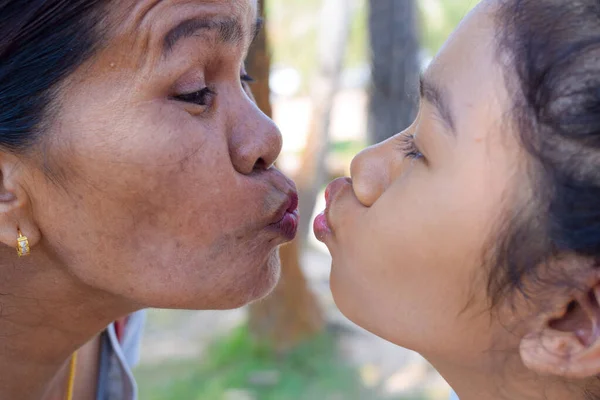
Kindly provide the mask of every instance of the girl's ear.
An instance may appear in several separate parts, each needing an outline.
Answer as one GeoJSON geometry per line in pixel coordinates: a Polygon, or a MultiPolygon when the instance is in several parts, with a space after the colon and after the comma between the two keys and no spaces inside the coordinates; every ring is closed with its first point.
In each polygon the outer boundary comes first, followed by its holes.
{"type": "Polygon", "coordinates": [[[553,375],[571,379],[582,379],[600,375],[600,284],[597,280],[573,297],[562,301],[553,311],[543,315],[537,324],[521,341],[520,348],[520,353],[522,360],[527,367],[540,374],[553,375]]]}

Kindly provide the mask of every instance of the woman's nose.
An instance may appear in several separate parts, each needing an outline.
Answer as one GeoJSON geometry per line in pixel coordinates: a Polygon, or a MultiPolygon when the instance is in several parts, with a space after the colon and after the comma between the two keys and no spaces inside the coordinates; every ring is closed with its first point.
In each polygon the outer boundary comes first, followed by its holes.
{"type": "Polygon", "coordinates": [[[395,174],[397,156],[393,144],[394,137],[383,142],[365,149],[354,158],[351,164],[351,174],[354,192],[358,199],[364,206],[371,207],[389,186],[395,174]]]}
{"type": "Polygon", "coordinates": [[[239,173],[247,175],[256,170],[269,168],[274,164],[280,153],[282,148],[282,137],[280,132],[274,122],[258,109],[256,105],[247,98],[245,98],[246,104],[235,111],[238,115],[237,120],[233,125],[229,141],[229,145],[230,157],[234,167],[239,173]]]}

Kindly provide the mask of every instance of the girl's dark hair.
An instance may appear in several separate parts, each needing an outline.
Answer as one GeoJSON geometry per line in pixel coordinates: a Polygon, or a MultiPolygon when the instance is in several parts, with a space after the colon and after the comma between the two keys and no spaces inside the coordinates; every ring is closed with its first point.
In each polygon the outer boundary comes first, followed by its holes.
{"type": "Polygon", "coordinates": [[[98,24],[101,18],[101,6],[104,0],[0,0],[0,147],[12,151],[22,151],[34,142],[47,116],[54,93],[61,81],[85,61],[93,52],[99,40],[98,24]]]}
{"type": "Polygon", "coordinates": [[[513,99],[513,106],[510,111],[511,119],[527,152],[532,155],[528,170],[532,189],[528,197],[506,222],[504,240],[495,246],[493,268],[489,282],[489,288],[494,304],[516,289],[527,295],[540,288],[534,283],[570,285],[575,284],[568,271],[552,271],[539,267],[563,255],[581,256],[581,260],[589,260],[589,268],[595,267],[600,259],[600,0],[504,0],[498,13],[499,39],[499,60],[505,67],[507,86],[513,99]]]}

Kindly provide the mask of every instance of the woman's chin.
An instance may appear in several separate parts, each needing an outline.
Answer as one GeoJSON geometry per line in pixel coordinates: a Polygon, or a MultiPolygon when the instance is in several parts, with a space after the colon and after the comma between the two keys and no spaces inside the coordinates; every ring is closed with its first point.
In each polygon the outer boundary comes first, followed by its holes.
{"type": "Polygon", "coordinates": [[[249,262],[245,265],[230,265],[222,268],[222,274],[209,282],[188,280],[180,281],[176,288],[171,287],[167,291],[163,285],[138,294],[136,301],[151,308],[201,310],[229,310],[239,308],[253,302],[264,298],[270,294],[278,283],[281,271],[278,252],[275,248],[266,259],[258,263],[249,262]]]}
{"type": "Polygon", "coordinates": [[[242,307],[256,301],[262,300],[267,297],[272,293],[279,281],[281,274],[281,265],[278,251],[275,250],[254,278],[251,284],[252,280],[248,281],[244,289],[240,291],[240,295],[235,303],[233,303],[227,308],[232,309],[242,307]]]}
{"type": "MultiPolygon", "coordinates": [[[[208,309],[222,310],[235,309],[248,305],[253,302],[261,300],[270,295],[279,281],[281,273],[281,267],[278,253],[275,249],[263,265],[251,271],[247,271],[243,276],[239,276],[237,280],[222,286],[228,289],[216,296],[214,305],[208,309]]],[[[197,304],[197,308],[204,309],[204,304],[197,304]]]]}

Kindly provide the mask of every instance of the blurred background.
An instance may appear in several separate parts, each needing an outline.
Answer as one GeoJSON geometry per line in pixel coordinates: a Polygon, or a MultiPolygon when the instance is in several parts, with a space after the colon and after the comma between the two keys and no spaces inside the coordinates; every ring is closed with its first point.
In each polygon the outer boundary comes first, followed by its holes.
{"type": "Polygon", "coordinates": [[[325,247],[313,238],[311,218],[324,208],[323,189],[331,179],[349,174],[350,161],[357,152],[402,130],[412,122],[418,108],[418,78],[452,31],[478,0],[260,0],[265,26],[252,47],[247,62],[248,73],[256,80],[251,86],[258,104],[280,126],[284,139],[284,149],[277,165],[297,182],[300,194],[301,224],[297,240],[281,249],[282,277],[280,284],[269,298],[243,309],[223,312],[200,312],[149,310],[140,365],[136,370],[142,400],[427,400],[448,399],[449,387],[430,365],[417,354],[386,342],[364,331],[344,318],[334,304],[329,288],[330,258],[325,247]]]}

